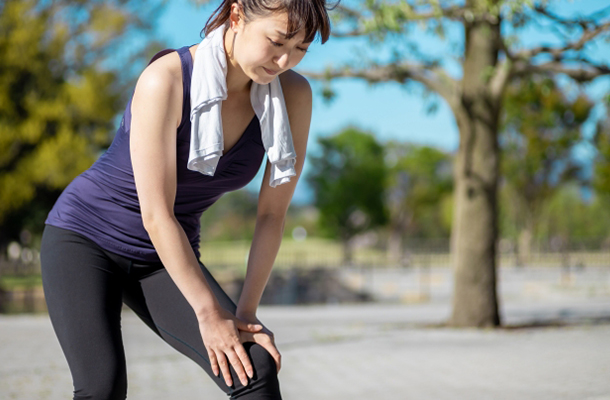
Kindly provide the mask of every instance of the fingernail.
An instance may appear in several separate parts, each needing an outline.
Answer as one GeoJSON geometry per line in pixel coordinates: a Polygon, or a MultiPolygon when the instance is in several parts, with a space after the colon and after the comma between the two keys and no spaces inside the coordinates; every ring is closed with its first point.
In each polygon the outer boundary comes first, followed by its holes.
{"type": "Polygon", "coordinates": [[[249,377],[249,378],[253,378],[253,372],[252,371],[248,371],[247,373],[249,377]]]}

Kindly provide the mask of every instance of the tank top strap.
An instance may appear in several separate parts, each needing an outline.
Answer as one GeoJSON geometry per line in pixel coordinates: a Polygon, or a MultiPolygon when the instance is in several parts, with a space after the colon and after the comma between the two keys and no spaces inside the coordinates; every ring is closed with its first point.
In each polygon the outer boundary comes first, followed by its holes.
{"type": "Polygon", "coordinates": [[[193,61],[189,49],[192,45],[188,45],[175,49],[170,48],[160,51],[154,55],[147,65],[149,65],[154,61],[162,56],[175,51],[178,53],[181,62],[183,95],[183,100],[182,121],[178,129],[178,137],[182,137],[190,135],[190,129],[184,129],[185,124],[190,121],[190,96],[191,80],[193,65],[193,61]]]}
{"type": "Polygon", "coordinates": [[[179,136],[181,136],[180,132],[187,121],[190,121],[190,90],[191,84],[192,62],[192,58],[190,54],[189,47],[191,47],[187,45],[177,49],[178,54],[181,61],[182,72],[183,92],[183,108],[182,121],[179,127],[179,136]]]}

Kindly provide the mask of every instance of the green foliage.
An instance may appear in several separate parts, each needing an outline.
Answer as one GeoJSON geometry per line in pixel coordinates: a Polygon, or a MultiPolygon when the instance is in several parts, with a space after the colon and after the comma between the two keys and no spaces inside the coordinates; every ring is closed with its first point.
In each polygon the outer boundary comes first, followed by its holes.
{"type": "Polygon", "coordinates": [[[355,235],[387,223],[387,213],[383,201],[386,182],[386,169],[384,163],[383,147],[378,143],[372,134],[350,127],[333,136],[317,139],[322,151],[316,156],[308,156],[313,171],[306,178],[315,193],[314,205],[319,209],[319,222],[321,230],[328,236],[337,237],[345,242],[355,235]]]}
{"type": "Polygon", "coordinates": [[[545,205],[541,211],[538,239],[546,240],[558,237],[570,241],[599,241],[601,246],[601,241],[610,236],[610,211],[606,202],[596,195],[589,203],[583,200],[579,187],[574,184],[569,184],[562,187],[545,205]]]}
{"type": "Polygon", "coordinates": [[[386,155],[385,159],[389,174],[386,203],[390,213],[390,224],[393,230],[398,231],[407,236],[421,238],[434,238],[449,237],[450,231],[450,219],[444,214],[447,210],[443,206],[450,198],[453,188],[453,181],[452,160],[450,155],[432,147],[408,144],[392,141],[386,145],[386,155]]]}
{"type": "Polygon", "coordinates": [[[41,275],[37,274],[32,274],[28,275],[2,275],[0,278],[0,288],[8,291],[18,289],[26,289],[38,287],[42,286],[42,280],[41,275]]]}
{"type": "MultiPolygon", "coordinates": [[[[0,248],[8,239],[15,238],[24,225],[29,225],[35,231],[41,231],[44,217],[62,189],[77,175],[90,166],[102,150],[110,144],[115,127],[113,120],[124,106],[135,77],[128,74],[129,69],[124,65],[116,65],[113,69],[101,66],[122,47],[128,31],[145,33],[149,30],[158,7],[143,7],[135,9],[135,1],[93,1],[59,0],[51,2],[40,2],[32,0],[5,0],[1,6],[0,21],[0,248]]],[[[129,65],[141,59],[143,54],[159,44],[151,40],[145,49],[124,60],[129,65]]]]}
{"type": "MultiPolygon", "coordinates": [[[[462,2],[457,2],[433,0],[400,0],[396,1],[378,0],[365,0],[360,3],[359,14],[344,14],[332,15],[334,20],[337,24],[346,21],[360,26],[363,34],[369,35],[373,41],[382,42],[388,34],[393,33],[405,34],[416,25],[427,33],[435,35],[442,39],[446,39],[447,24],[451,21],[446,17],[462,14],[452,13],[453,9],[459,7],[462,2]]],[[[468,3],[468,8],[463,14],[463,19],[467,22],[486,16],[501,17],[517,25],[525,11],[534,7],[534,0],[473,0],[468,3]]],[[[540,0],[535,3],[540,6],[545,5],[549,0],[540,0]]]]}
{"type": "Polygon", "coordinates": [[[214,240],[244,240],[253,238],[257,208],[257,194],[243,189],[224,194],[221,198],[202,214],[201,220],[202,238],[202,243],[208,242],[214,240]]]}
{"type": "Polygon", "coordinates": [[[582,180],[582,166],[574,160],[572,155],[574,147],[582,142],[582,125],[588,118],[593,105],[583,94],[572,100],[568,99],[552,79],[543,78],[515,81],[507,88],[504,99],[504,111],[500,136],[500,145],[502,150],[501,167],[503,182],[507,187],[503,189],[505,200],[502,204],[502,210],[515,227],[504,226],[504,234],[527,229],[535,233],[542,206],[566,183],[582,180]]]}
{"type": "MultiPolygon", "coordinates": [[[[258,201],[257,193],[244,189],[239,189],[225,194],[207,210],[201,215],[201,245],[205,246],[208,242],[219,241],[251,241],[254,236],[256,222],[258,201]]],[[[317,213],[315,208],[311,206],[300,206],[296,204],[291,204],[288,210],[285,223],[284,238],[292,237],[292,231],[297,225],[305,228],[308,236],[314,236],[316,232],[317,213]]]]}

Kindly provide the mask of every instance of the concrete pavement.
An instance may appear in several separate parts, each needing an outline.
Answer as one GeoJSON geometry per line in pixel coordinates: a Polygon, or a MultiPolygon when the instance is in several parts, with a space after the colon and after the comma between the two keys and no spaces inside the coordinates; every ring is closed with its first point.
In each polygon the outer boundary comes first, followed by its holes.
{"type": "MultiPolygon", "coordinates": [[[[261,306],[258,315],[273,332],[284,362],[279,375],[284,400],[318,399],[323,400],[364,399],[447,400],[508,399],[531,400],[610,400],[610,296],[588,299],[564,297],[547,300],[508,301],[500,305],[505,324],[543,327],[531,328],[488,330],[439,328],[433,326],[446,320],[450,312],[450,303],[301,306],[261,306]]],[[[71,399],[71,383],[69,371],[47,317],[42,316],[0,316],[0,399],[71,399]]],[[[125,311],[123,325],[128,365],[130,399],[163,400],[223,399],[227,398],[195,364],[176,352],[151,332],[131,312],[125,311]]]]}

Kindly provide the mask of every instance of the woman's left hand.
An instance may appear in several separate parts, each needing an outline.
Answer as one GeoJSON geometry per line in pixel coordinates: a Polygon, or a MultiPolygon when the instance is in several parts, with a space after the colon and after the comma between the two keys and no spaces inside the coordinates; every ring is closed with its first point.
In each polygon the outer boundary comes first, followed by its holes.
{"type": "Polygon", "coordinates": [[[275,344],[274,335],[256,316],[249,316],[241,315],[238,313],[236,317],[246,322],[259,324],[263,326],[261,330],[254,332],[243,331],[238,329],[241,343],[248,342],[254,342],[260,345],[268,351],[274,359],[276,363],[277,371],[279,373],[281,366],[281,356],[275,344]]]}

